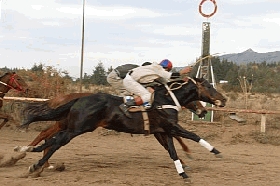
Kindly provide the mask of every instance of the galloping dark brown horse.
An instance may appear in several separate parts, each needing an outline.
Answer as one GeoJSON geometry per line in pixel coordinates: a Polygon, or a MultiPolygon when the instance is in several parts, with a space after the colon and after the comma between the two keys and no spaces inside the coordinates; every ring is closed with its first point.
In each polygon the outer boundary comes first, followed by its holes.
{"type": "MultiPolygon", "coordinates": [[[[22,78],[14,72],[9,72],[0,77],[0,108],[2,108],[3,104],[3,99],[5,95],[9,90],[13,89],[27,93],[28,89],[28,86],[22,78]]],[[[0,119],[1,119],[5,120],[0,124],[0,129],[12,118],[10,115],[2,113],[0,113],[0,119]]]]}
{"type": "MultiPolygon", "coordinates": [[[[54,134],[67,128],[67,123],[63,122],[65,121],[63,120],[59,121],[56,121],[55,124],[39,133],[39,135],[27,146],[34,146],[38,145],[41,141],[50,139],[54,134]]],[[[92,95],[92,93],[72,93],[65,95],[61,95],[55,98],[46,101],[49,106],[49,107],[54,108],[53,109],[58,107],[75,99],[87,96],[92,95]]],[[[207,112],[207,111],[200,102],[201,101],[194,101],[186,105],[187,110],[188,109],[199,116],[200,118],[204,117],[207,112]]],[[[188,157],[191,157],[190,152],[191,154],[190,150],[180,137],[176,136],[173,137],[177,140],[188,157]]],[[[48,161],[44,164],[44,167],[52,168],[53,166],[50,165],[48,161]]],[[[44,150],[43,155],[47,153],[49,148],[48,148],[44,150]]],[[[183,167],[186,167],[186,164],[180,159],[183,165],[183,167]]],[[[17,149],[15,150],[19,150],[21,149],[17,149]]]]}
{"type": "MultiPolygon", "coordinates": [[[[37,147],[29,147],[25,151],[36,152],[41,152],[46,148],[50,147],[49,151],[45,154],[43,158],[29,168],[30,173],[40,172],[43,165],[60,147],[66,145],[75,137],[87,132],[91,132],[100,127],[117,131],[135,134],[146,134],[143,125],[142,114],[137,112],[131,113],[132,119],[128,118],[119,110],[119,106],[124,100],[120,97],[104,93],[97,93],[91,95],[73,100],[56,108],[50,108],[48,104],[43,104],[35,106],[27,107],[24,113],[26,117],[21,126],[26,128],[31,122],[38,121],[55,121],[64,120],[67,124],[67,129],[58,132],[50,139],[43,144],[37,147]]],[[[187,104],[195,100],[199,100],[213,104],[217,106],[225,106],[226,100],[224,96],[215,90],[209,82],[202,78],[197,78],[187,81],[177,80],[166,85],[162,85],[155,87],[153,107],[148,112],[150,123],[150,133],[154,135],[166,149],[173,160],[177,171],[180,176],[189,182],[187,174],[183,170],[182,165],[177,155],[173,142],[173,137],[178,136],[192,140],[198,143],[216,155],[221,153],[219,151],[193,132],[187,131],[178,124],[178,109],[182,106],[186,107],[187,104]]]]}

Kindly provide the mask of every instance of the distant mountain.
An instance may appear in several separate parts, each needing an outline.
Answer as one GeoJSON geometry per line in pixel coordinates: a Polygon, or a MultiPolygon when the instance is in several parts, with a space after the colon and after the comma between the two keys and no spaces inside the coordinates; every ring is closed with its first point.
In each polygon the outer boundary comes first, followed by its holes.
{"type": "Polygon", "coordinates": [[[259,63],[266,61],[268,63],[276,62],[280,62],[280,51],[270,52],[264,53],[260,53],[253,51],[251,48],[241,53],[226,54],[224,55],[218,56],[221,60],[223,59],[227,59],[227,60],[238,64],[242,64],[250,62],[254,62],[259,63]]]}

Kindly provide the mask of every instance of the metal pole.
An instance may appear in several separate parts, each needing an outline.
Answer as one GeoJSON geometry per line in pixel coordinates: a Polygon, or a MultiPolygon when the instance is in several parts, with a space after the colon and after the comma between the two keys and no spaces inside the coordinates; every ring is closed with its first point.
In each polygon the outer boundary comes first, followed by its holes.
{"type": "Polygon", "coordinates": [[[82,24],[82,40],[81,53],[81,57],[80,72],[80,88],[79,92],[82,92],[82,86],[83,70],[83,63],[84,47],[84,14],[85,4],[85,0],[83,0],[83,9],[82,24]]]}

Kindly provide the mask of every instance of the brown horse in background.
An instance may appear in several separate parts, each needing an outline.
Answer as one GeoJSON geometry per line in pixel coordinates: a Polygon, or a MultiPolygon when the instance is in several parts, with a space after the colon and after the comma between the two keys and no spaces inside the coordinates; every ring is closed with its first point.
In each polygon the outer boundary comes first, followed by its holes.
{"type": "MultiPolygon", "coordinates": [[[[9,90],[14,89],[21,92],[27,93],[28,91],[28,87],[24,80],[18,75],[14,72],[10,72],[6,73],[2,76],[0,76],[0,108],[2,108],[3,104],[3,99],[5,95],[9,90]]],[[[21,154],[13,156],[12,156],[9,158],[4,158],[4,155],[0,154],[0,167],[6,167],[14,165],[17,161],[25,157],[26,155],[26,153],[21,153],[21,154]]],[[[0,130],[8,121],[13,119],[10,115],[0,112],[0,119],[1,119],[5,120],[0,124],[0,130]]]]}
{"type": "MultiPolygon", "coordinates": [[[[3,104],[3,99],[5,95],[9,90],[13,89],[26,93],[28,92],[28,86],[22,78],[14,72],[9,72],[0,77],[0,108],[2,108],[3,104]]],[[[0,119],[1,119],[5,120],[0,124],[0,130],[9,120],[13,119],[10,115],[3,113],[0,112],[0,119]]]]}
{"type": "MultiPolygon", "coordinates": [[[[46,140],[52,138],[54,134],[58,132],[66,129],[67,127],[63,119],[59,121],[56,121],[55,124],[48,128],[42,131],[28,146],[34,146],[38,145],[41,141],[46,140]]],[[[50,108],[56,108],[75,99],[87,96],[92,95],[92,93],[70,93],[72,94],[62,95],[47,101],[50,108]]],[[[200,102],[201,101],[194,101],[190,103],[185,107],[197,115],[201,118],[204,117],[207,112],[207,111],[200,102]]],[[[190,159],[191,157],[191,152],[187,145],[186,145],[180,137],[176,136],[174,136],[174,137],[179,143],[182,147],[183,150],[190,159]]],[[[44,167],[54,168],[50,165],[48,161],[44,164],[44,167]]],[[[43,155],[47,153],[49,148],[48,148],[44,150],[43,155]]],[[[181,160],[184,167],[187,167],[183,161],[181,160]]]]}

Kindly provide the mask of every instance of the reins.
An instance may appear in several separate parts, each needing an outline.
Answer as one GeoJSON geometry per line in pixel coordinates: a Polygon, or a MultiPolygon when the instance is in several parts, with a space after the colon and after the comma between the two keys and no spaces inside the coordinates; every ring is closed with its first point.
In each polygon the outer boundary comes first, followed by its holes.
{"type": "MultiPolygon", "coordinates": [[[[167,84],[164,84],[164,86],[168,92],[167,94],[169,94],[174,102],[176,106],[172,105],[166,105],[158,106],[157,109],[169,109],[169,108],[177,110],[178,112],[182,110],[182,107],[175,95],[172,91],[175,90],[177,90],[183,87],[183,85],[187,84],[189,82],[187,81],[183,83],[180,83],[176,82],[172,83],[169,87],[167,84]],[[175,85],[180,85],[173,88],[171,88],[175,85]]],[[[198,91],[198,97],[200,97],[200,88],[198,86],[197,82],[192,78],[188,77],[188,79],[192,81],[197,87],[198,91]]]]}
{"type": "MultiPolygon", "coordinates": [[[[9,86],[7,84],[1,81],[0,80],[0,84],[3,84],[5,86],[9,86]]],[[[7,93],[5,92],[0,91],[0,93],[5,95],[7,93]]]]}
{"type": "MultiPolygon", "coordinates": [[[[170,95],[176,106],[172,105],[163,105],[157,108],[160,109],[167,108],[171,108],[177,110],[178,112],[182,110],[182,106],[180,104],[178,100],[172,91],[175,90],[182,88],[182,86],[188,83],[188,81],[187,81],[183,83],[180,83],[176,82],[172,83],[169,87],[167,84],[164,84],[164,85],[167,90],[169,95],[170,95]],[[171,88],[175,85],[180,85],[175,88],[171,88]]],[[[193,81],[194,84],[197,84],[195,80],[189,77],[188,78],[192,81],[193,81]]]]}
{"type": "MultiPolygon", "coordinates": [[[[182,108],[178,100],[172,91],[172,89],[170,88],[173,84],[170,85],[170,87],[166,84],[164,84],[165,87],[173,100],[177,108],[176,110],[179,111],[183,110],[182,109],[182,108]]],[[[180,84],[181,87],[178,88],[180,88],[183,86],[180,84]]],[[[179,84],[178,82],[177,84],[179,84]]]]}

